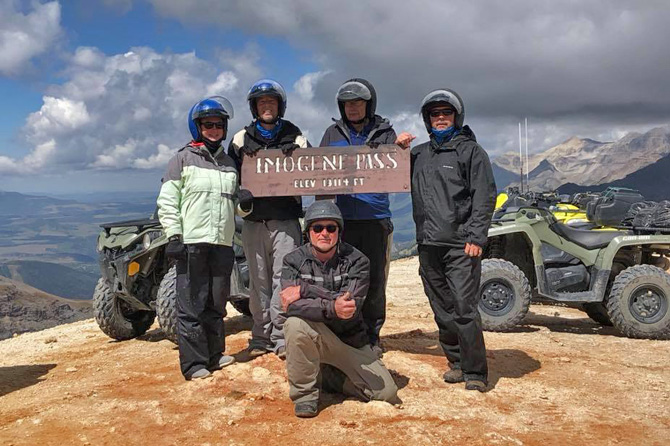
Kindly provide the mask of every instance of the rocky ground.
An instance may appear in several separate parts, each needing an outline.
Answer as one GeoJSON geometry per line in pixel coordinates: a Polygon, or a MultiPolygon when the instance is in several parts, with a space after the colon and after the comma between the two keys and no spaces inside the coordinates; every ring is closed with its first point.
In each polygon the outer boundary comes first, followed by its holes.
{"type": "Polygon", "coordinates": [[[418,261],[414,258],[393,262],[390,275],[388,321],[384,329],[385,361],[398,383],[403,404],[363,403],[326,394],[319,417],[304,421],[293,416],[283,362],[271,354],[249,361],[242,353],[250,333],[250,320],[232,312],[228,320],[228,351],[238,356],[238,363],[203,381],[185,382],[179,373],[177,349],[155,329],[134,341],[114,342],[101,333],[92,319],[0,341],[0,445],[187,445],[306,444],[339,445],[363,444],[406,445],[460,444],[475,445],[667,445],[670,437],[670,342],[626,339],[612,329],[598,326],[576,309],[535,305],[524,323],[514,333],[485,333],[490,369],[491,390],[483,394],[463,390],[462,384],[447,385],[440,379],[446,363],[437,345],[436,329],[417,274],[418,261]]]}

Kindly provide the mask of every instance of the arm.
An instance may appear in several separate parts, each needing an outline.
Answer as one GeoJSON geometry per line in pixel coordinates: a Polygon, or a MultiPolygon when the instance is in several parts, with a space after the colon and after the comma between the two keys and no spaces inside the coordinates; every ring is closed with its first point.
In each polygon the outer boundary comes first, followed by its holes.
{"type": "Polygon", "coordinates": [[[488,231],[495,206],[496,194],[496,187],[492,169],[488,156],[484,150],[478,145],[472,154],[468,171],[468,181],[472,203],[472,211],[470,216],[465,225],[466,230],[469,235],[470,243],[483,247],[486,243],[488,236],[488,231]]]}
{"type": "Polygon", "coordinates": [[[181,159],[178,154],[169,161],[166,173],[162,180],[162,185],[157,200],[159,220],[168,238],[174,235],[182,235],[183,231],[182,225],[181,208],[180,209],[182,196],[181,191],[183,184],[183,179],[181,173],[181,159]]]}
{"type": "Polygon", "coordinates": [[[299,287],[300,291],[300,297],[288,305],[287,312],[287,316],[297,316],[311,321],[322,322],[327,320],[331,320],[335,317],[334,306],[334,300],[336,296],[332,295],[328,292],[321,294],[319,288],[324,291],[328,291],[320,287],[311,286],[315,288],[309,289],[307,294],[303,294],[303,288],[306,284],[301,278],[299,259],[297,255],[288,254],[284,258],[281,279],[281,287],[283,291],[295,287],[299,287]]]}

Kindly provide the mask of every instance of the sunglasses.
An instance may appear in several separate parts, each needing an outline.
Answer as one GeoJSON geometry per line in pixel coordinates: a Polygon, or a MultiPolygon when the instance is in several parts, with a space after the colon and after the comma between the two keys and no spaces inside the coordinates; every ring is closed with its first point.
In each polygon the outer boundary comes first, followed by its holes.
{"type": "Polygon", "coordinates": [[[202,121],[201,126],[208,130],[212,129],[216,127],[218,129],[223,129],[224,127],[224,123],[220,122],[221,123],[207,122],[203,122],[202,121]]]}
{"type": "Polygon", "coordinates": [[[326,229],[328,233],[334,233],[338,230],[338,226],[336,225],[328,225],[314,224],[316,225],[312,225],[310,229],[316,234],[322,233],[321,232],[325,229],[326,229]]]}
{"type": "Polygon", "coordinates": [[[454,114],[454,110],[448,109],[442,109],[440,110],[432,110],[429,112],[429,116],[435,118],[443,115],[444,116],[451,116],[454,114]]]}

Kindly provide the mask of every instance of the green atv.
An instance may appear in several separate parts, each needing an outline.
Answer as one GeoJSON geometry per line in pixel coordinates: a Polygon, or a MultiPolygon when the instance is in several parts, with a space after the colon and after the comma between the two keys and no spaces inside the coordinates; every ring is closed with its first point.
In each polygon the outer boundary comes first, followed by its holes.
{"type": "MultiPolygon", "coordinates": [[[[101,330],[110,337],[119,340],[131,339],[146,333],[156,317],[166,337],[176,343],[176,265],[165,256],[165,248],[168,241],[158,220],[152,219],[125,221],[101,225],[102,229],[97,244],[101,274],[93,296],[94,316],[101,330]]],[[[242,220],[237,218],[234,242],[235,260],[231,277],[231,290],[229,301],[238,312],[251,316],[249,308],[249,271],[240,240],[242,220]]]]}
{"type": "Polygon", "coordinates": [[[630,228],[612,231],[593,231],[578,229],[562,224],[546,209],[523,207],[494,220],[489,231],[489,242],[483,256],[479,308],[484,329],[491,331],[508,331],[521,322],[529,309],[531,298],[563,303],[581,308],[594,320],[605,325],[612,325],[626,336],[634,338],[670,339],[670,275],[666,271],[670,254],[670,228],[630,228]]]}

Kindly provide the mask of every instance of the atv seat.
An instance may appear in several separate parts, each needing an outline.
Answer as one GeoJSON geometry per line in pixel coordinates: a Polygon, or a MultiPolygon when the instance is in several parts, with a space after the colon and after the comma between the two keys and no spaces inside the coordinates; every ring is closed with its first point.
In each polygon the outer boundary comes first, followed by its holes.
{"type": "Polygon", "coordinates": [[[606,247],[615,237],[627,234],[627,231],[597,231],[578,229],[556,222],[549,226],[552,231],[558,235],[588,250],[598,249],[606,247]]]}

